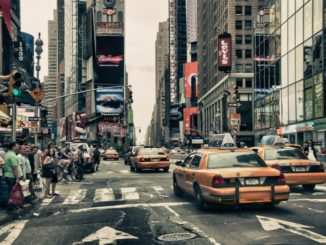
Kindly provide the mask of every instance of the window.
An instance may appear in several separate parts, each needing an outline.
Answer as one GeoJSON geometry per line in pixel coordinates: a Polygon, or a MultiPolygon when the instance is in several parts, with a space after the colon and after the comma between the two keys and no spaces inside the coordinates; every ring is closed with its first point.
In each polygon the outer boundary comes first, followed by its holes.
{"type": "Polygon", "coordinates": [[[287,53],[288,47],[287,48],[288,40],[287,36],[288,34],[287,23],[284,23],[281,27],[281,54],[283,55],[287,53]]]}
{"type": "Polygon", "coordinates": [[[312,60],[313,66],[313,73],[315,74],[321,72],[323,67],[322,52],[323,47],[322,42],[322,33],[319,33],[313,37],[313,52],[312,50],[313,56],[313,62],[312,60]]]}
{"type": "Polygon", "coordinates": [[[323,107],[323,94],[324,96],[323,89],[323,73],[321,73],[319,74],[314,76],[314,81],[315,87],[314,96],[315,100],[314,104],[315,114],[315,118],[318,118],[323,117],[324,112],[323,107]]]}
{"type": "Polygon", "coordinates": [[[246,49],[245,52],[245,58],[252,58],[252,50],[248,49],[246,49]]]}
{"type": "Polygon", "coordinates": [[[252,36],[250,35],[245,35],[245,44],[251,44],[252,42],[252,36]]]}
{"type": "Polygon", "coordinates": [[[312,45],[312,39],[308,39],[304,44],[304,76],[305,78],[311,76],[312,74],[312,64],[313,60],[312,45]]]}
{"type": "Polygon", "coordinates": [[[308,120],[313,118],[313,87],[312,87],[305,89],[305,119],[308,120]]]}
{"type": "Polygon", "coordinates": [[[235,27],[237,30],[241,30],[242,28],[242,21],[238,20],[237,19],[235,23],[235,27]]]}
{"type": "Polygon", "coordinates": [[[252,28],[252,21],[250,20],[246,20],[245,23],[245,30],[251,30],[252,28]]]}
{"type": "Polygon", "coordinates": [[[241,64],[236,64],[235,68],[236,70],[236,72],[242,72],[243,70],[243,65],[241,64]]]}
{"type": "Polygon", "coordinates": [[[242,35],[236,35],[236,44],[242,44],[243,40],[243,39],[242,35]]]}
{"type": "Polygon", "coordinates": [[[296,98],[295,92],[296,92],[295,88],[295,84],[294,84],[290,86],[289,87],[289,104],[291,109],[289,111],[289,123],[294,123],[296,120],[296,114],[295,105],[294,107],[295,103],[295,96],[296,98]]]}
{"type": "Polygon", "coordinates": [[[197,155],[195,155],[191,164],[191,168],[199,168],[200,162],[201,160],[201,156],[197,155]]]}
{"type": "Polygon", "coordinates": [[[242,50],[241,49],[237,49],[236,51],[236,55],[237,59],[242,59],[242,50]]]}
{"type": "Polygon", "coordinates": [[[282,123],[284,124],[288,124],[288,104],[289,106],[288,101],[288,88],[283,88],[285,89],[282,89],[281,95],[281,99],[282,115],[282,123]]]}
{"type": "Polygon", "coordinates": [[[242,82],[242,79],[236,79],[236,84],[238,87],[242,87],[243,86],[242,82]]]}
{"type": "Polygon", "coordinates": [[[298,81],[302,79],[303,77],[303,61],[304,63],[303,58],[303,45],[301,45],[296,48],[296,58],[295,56],[296,63],[296,81],[298,81]]]}
{"type": "Polygon", "coordinates": [[[303,81],[301,81],[296,84],[296,111],[297,121],[302,121],[304,119],[303,102],[303,95],[304,97],[303,90],[303,81]]]}
{"type": "Polygon", "coordinates": [[[252,14],[252,7],[250,6],[245,6],[245,15],[247,16],[251,16],[252,14]]]}
{"type": "Polygon", "coordinates": [[[249,73],[252,72],[252,64],[245,64],[245,72],[249,73]]]}
{"type": "Polygon", "coordinates": [[[288,71],[289,75],[288,76],[288,80],[289,84],[293,84],[295,81],[295,67],[296,63],[295,56],[295,50],[292,50],[288,55],[288,71]]]}
{"type": "Polygon", "coordinates": [[[288,84],[288,71],[287,62],[288,64],[287,59],[287,55],[281,58],[281,79],[282,87],[286,87],[288,84]]]}
{"type": "Polygon", "coordinates": [[[295,22],[296,28],[296,45],[298,45],[302,43],[303,41],[303,27],[302,29],[303,25],[303,9],[300,9],[296,14],[296,18],[295,22]]]}
{"type": "Polygon", "coordinates": [[[309,1],[304,7],[304,41],[312,36],[312,1],[309,1]]]}
{"type": "Polygon", "coordinates": [[[187,167],[189,167],[191,161],[194,155],[192,154],[193,155],[189,155],[184,161],[184,165],[187,167]]]}
{"type": "Polygon", "coordinates": [[[246,79],[245,83],[245,87],[248,88],[252,88],[252,80],[250,79],[246,79]]]}
{"type": "MultiPolygon", "coordinates": [[[[288,35],[288,50],[292,50],[295,46],[295,35],[292,33],[288,35]]],[[[292,16],[288,22],[288,30],[292,31],[291,32],[295,30],[295,16],[292,16]]]]}
{"type": "Polygon", "coordinates": [[[323,1],[319,0],[315,1],[313,1],[313,32],[314,34],[318,32],[322,29],[323,23],[323,1]]]}
{"type": "Polygon", "coordinates": [[[238,15],[242,15],[242,6],[235,6],[235,14],[238,15]]]}
{"type": "Polygon", "coordinates": [[[271,150],[266,150],[265,153],[265,160],[274,160],[291,159],[307,159],[306,155],[300,150],[298,149],[275,149],[271,150]]]}

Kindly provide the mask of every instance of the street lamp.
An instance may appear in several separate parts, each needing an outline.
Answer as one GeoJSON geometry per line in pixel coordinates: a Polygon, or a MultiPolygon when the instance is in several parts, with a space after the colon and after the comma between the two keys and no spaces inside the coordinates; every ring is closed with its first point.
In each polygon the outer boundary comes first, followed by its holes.
{"type": "MultiPolygon", "coordinates": [[[[37,78],[39,81],[39,73],[41,69],[40,62],[42,52],[43,54],[43,49],[42,47],[44,43],[43,42],[41,38],[41,33],[38,33],[38,38],[35,42],[35,51],[37,55],[36,57],[37,61],[36,69],[37,73],[37,78]]],[[[36,131],[34,135],[34,141],[35,145],[37,145],[38,139],[39,121],[38,122],[38,123],[36,131]]],[[[39,106],[38,102],[35,102],[35,117],[38,118],[39,116],[39,106]]]]}

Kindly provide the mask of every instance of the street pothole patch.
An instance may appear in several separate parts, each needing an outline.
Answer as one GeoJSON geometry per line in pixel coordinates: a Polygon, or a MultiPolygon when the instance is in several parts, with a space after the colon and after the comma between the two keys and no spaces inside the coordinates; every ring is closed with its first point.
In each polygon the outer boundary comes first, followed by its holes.
{"type": "Polygon", "coordinates": [[[167,234],[159,236],[157,239],[160,241],[170,242],[181,241],[193,239],[196,237],[197,237],[197,235],[193,233],[170,233],[172,234],[167,234]]]}

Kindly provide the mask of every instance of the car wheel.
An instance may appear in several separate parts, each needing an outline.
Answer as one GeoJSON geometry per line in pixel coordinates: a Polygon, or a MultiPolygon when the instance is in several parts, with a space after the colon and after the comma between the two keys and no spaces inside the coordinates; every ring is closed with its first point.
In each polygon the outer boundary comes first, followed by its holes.
{"type": "Polygon", "coordinates": [[[195,198],[196,200],[196,205],[199,210],[205,210],[205,207],[206,203],[202,196],[202,194],[199,186],[198,185],[197,183],[194,187],[195,198]]]}
{"type": "Polygon", "coordinates": [[[169,168],[163,168],[164,172],[166,172],[166,174],[169,170],[169,168]]]}
{"type": "Polygon", "coordinates": [[[263,203],[264,208],[267,209],[273,209],[274,208],[276,204],[274,203],[263,203]]]}
{"type": "Polygon", "coordinates": [[[314,184],[305,184],[307,185],[302,185],[303,189],[307,191],[313,191],[316,185],[314,184]]]}
{"type": "Polygon", "coordinates": [[[140,173],[142,170],[136,166],[138,165],[136,163],[135,165],[135,171],[138,173],[140,173]]]}
{"type": "Polygon", "coordinates": [[[184,193],[180,188],[177,183],[176,178],[174,175],[173,180],[173,188],[175,196],[180,197],[181,197],[185,194],[184,193]]]}

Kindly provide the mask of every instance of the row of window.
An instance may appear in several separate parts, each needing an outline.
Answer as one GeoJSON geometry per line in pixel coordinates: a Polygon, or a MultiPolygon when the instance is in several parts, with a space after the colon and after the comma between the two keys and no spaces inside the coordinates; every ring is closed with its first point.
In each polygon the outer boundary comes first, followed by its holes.
{"type": "Polygon", "coordinates": [[[238,30],[242,30],[244,27],[244,30],[252,30],[252,22],[251,20],[247,20],[243,21],[241,20],[236,20],[235,23],[235,29],[238,30]],[[243,24],[244,22],[244,26],[243,28],[243,24]]]}
{"type": "Polygon", "coordinates": [[[253,68],[252,64],[236,64],[235,67],[236,72],[242,73],[241,72],[249,73],[253,72],[253,68]]]}
{"type": "Polygon", "coordinates": [[[243,49],[236,49],[236,55],[237,59],[248,58],[252,58],[252,51],[251,49],[241,50],[243,49]],[[243,57],[243,52],[244,50],[244,55],[243,57]]]}
{"type": "Polygon", "coordinates": [[[247,44],[252,44],[252,35],[236,35],[236,36],[235,40],[236,44],[243,44],[243,40],[244,38],[244,43],[247,44]]]}
{"type": "Polygon", "coordinates": [[[245,80],[241,79],[236,79],[236,85],[240,88],[252,88],[252,79],[243,79],[245,80]]]}
{"type": "Polygon", "coordinates": [[[238,15],[243,15],[243,8],[244,10],[244,15],[249,16],[253,15],[252,14],[252,7],[250,6],[235,6],[235,14],[238,15]]]}

